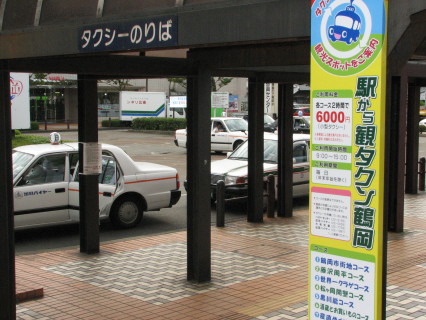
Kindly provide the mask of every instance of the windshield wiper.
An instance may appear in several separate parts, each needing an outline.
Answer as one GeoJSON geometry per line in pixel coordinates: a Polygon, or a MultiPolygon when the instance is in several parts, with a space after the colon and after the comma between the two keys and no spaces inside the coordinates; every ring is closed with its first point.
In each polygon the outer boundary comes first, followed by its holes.
{"type": "Polygon", "coordinates": [[[233,156],[228,158],[228,159],[241,160],[245,160],[245,161],[249,160],[245,157],[237,157],[233,156]]]}

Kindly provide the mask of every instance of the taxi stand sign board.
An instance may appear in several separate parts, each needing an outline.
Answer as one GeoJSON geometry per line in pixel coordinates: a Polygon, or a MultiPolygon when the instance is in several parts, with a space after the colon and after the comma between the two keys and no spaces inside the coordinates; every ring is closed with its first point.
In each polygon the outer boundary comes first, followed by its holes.
{"type": "Polygon", "coordinates": [[[95,142],[88,142],[79,144],[83,147],[83,170],[82,175],[97,175],[102,173],[102,144],[95,142]]]}
{"type": "Polygon", "coordinates": [[[383,226],[384,143],[386,72],[386,51],[387,0],[311,0],[311,104],[312,108],[311,141],[311,160],[309,260],[309,319],[360,319],[367,320],[383,318],[383,262],[384,256],[383,226]]]}
{"type": "Polygon", "coordinates": [[[30,74],[26,73],[10,73],[10,89],[11,111],[11,129],[26,129],[30,128],[30,89],[29,80],[30,74]]]}

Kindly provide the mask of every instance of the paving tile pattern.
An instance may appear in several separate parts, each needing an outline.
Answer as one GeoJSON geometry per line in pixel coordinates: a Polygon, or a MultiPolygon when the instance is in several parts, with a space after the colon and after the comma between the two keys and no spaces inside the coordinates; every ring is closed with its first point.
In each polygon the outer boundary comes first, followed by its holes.
{"type": "Polygon", "coordinates": [[[406,288],[395,286],[388,286],[387,291],[387,306],[386,311],[387,319],[426,319],[426,291],[411,290],[406,288]]]}
{"type": "Polygon", "coordinates": [[[212,281],[206,285],[200,285],[192,284],[186,281],[186,243],[173,243],[115,254],[108,254],[100,258],[96,258],[89,261],[76,261],[59,265],[50,266],[43,269],[51,272],[125,295],[158,305],[201,293],[233,285],[240,282],[248,281],[293,268],[293,266],[271,260],[262,259],[247,255],[237,253],[220,251],[216,250],[212,251],[212,281]]]}
{"type": "Polygon", "coordinates": [[[227,231],[238,235],[250,237],[254,237],[274,241],[293,244],[303,246],[308,246],[308,226],[305,222],[305,224],[277,225],[279,224],[266,224],[261,226],[251,225],[243,229],[239,228],[238,224],[230,225],[227,231]]]}
{"type": "MultiPolygon", "coordinates": [[[[17,304],[17,319],[68,320],[102,320],[106,319],[147,320],[260,320],[307,319],[307,297],[308,293],[307,274],[308,217],[307,210],[296,210],[294,218],[264,219],[264,223],[256,224],[242,220],[226,224],[225,228],[212,228],[212,281],[207,284],[196,284],[186,281],[186,231],[138,238],[121,242],[103,244],[99,255],[81,255],[75,249],[16,257],[18,287],[25,283],[25,288],[44,287],[44,298],[17,304]]],[[[403,233],[389,233],[387,271],[387,320],[416,319],[426,320],[426,192],[418,195],[407,195],[405,202],[406,210],[403,233]]]]}
{"type": "Polygon", "coordinates": [[[52,319],[41,314],[28,309],[19,305],[17,305],[16,313],[17,319],[22,319],[22,320],[26,319],[43,320],[50,320],[52,319]]]}
{"type": "Polygon", "coordinates": [[[301,303],[300,303],[289,306],[282,309],[271,312],[255,318],[252,320],[272,320],[295,319],[307,319],[308,311],[308,302],[306,301],[301,303]]]}
{"type": "Polygon", "coordinates": [[[425,206],[425,201],[426,192],[418,192],[420,193],[416,195],[414,194],[406,194],[404,198],[404,201],[405,217],[417,217],[426,219],[426,210],[421,210],[426,207],[425,206]]]}

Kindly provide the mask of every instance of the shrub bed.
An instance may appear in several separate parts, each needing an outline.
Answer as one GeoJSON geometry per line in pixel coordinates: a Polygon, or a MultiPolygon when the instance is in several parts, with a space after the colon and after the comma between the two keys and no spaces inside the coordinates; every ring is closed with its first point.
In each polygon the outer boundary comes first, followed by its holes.
{"type": "Polygon", "coordinates": [[[132,128],[136,130],[153,130],[170,131],[174,131],[180,129],[186,128],[186,119],[178,118],[179,119],[167,118],[157,118],[151,117],[153,118],[137,118],[133,120],[132,124],[132,128]]]}
{"type": "Polygon", "coordinates": [[[33,121],[31,122],[30,123],[30,130],[39,130],[39,122],[33,121]]]}
{"type": "Polygon", "coordinates": [[[112,119],[110,120],[102,120],[101,125],[102,123],[102,127],[129,127],[131,126],[131,122],[129,121],[124,121],[117,119],[112,119]]]}

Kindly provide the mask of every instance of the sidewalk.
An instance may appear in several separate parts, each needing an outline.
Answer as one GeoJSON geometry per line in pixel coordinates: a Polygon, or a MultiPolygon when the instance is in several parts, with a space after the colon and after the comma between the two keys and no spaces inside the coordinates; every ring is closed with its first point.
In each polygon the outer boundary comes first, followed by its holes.
{"type": "MultiPolygon", "coordinates": [[[[261,224],[253,224],[242,221],[228,223],[225,228],[212,227],[212,283],[199,285],[186,282],[186,232],[178,232],[111,243],[102,244],[100,253],[96,255],[80,254],[77,249],[16,256],[17,292],[43,288],[45,295],[41,298],[22,302],[17,305],[17,319],[169,319],[192,320],[307,319],[308,210],[298,210],[293,218],[281,218],[267,219],[261,224]]],[[[401,234],[389,234],[387,305],[387,319],[426,319],[426,193],[406,196],[405,232],[401,234]]]]}

